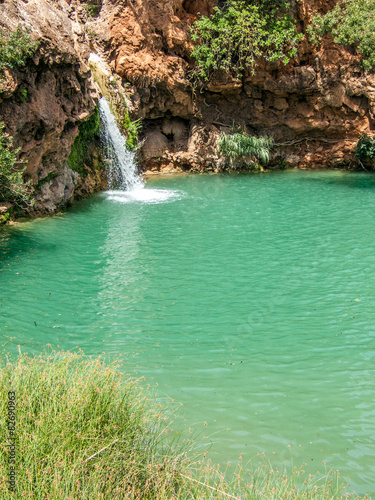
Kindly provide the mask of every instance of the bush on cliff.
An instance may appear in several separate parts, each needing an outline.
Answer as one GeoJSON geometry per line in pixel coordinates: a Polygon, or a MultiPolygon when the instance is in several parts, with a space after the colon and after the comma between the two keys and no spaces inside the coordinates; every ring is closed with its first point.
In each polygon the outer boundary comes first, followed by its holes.
{"type": "Polygon", "coordinates": [[[34,53],[38,46],[38,42],[33,41],[31,37],[31,30],[23,28],[19,25],[15,31],[9,33],[2,29],[0,29],[0,75],[4,72],[4,68],[7,67],[12,68],[24,66],[28,57],[34,53]]]}
{"type": "Polygon", "coordinates": [[[4,133],[4,124],[0,121],[0,201],[10,202],[11,203],[20,206],[30,203],[30,195],[31,189],[29,184],[23,182],[23,173],[26,167],[24,165],[16,168],[17,156],[19,149],[13,149],[12,143],[12,139],[8,134],[4,133]]]}
{"type": "Polygon", "coordinates": [[[297,33],[295,23],[290,13],[292,9],[290,1],[284,0],[279,1],[253,0],[248,1],[228,0],[222,8],[216,7],[211,17],[203,16],[195,22],[192,28],[192,39],[196,43],[191,55],[195,60],[193,75],[194,81],[207,81],[214,70],[222,70],[228,72],[232,71],[236,77],[241,77],[248,68],[254,74],[257,58],[263,57],[269,61],[281,60],[285,65],[296,53],[297,43],[304,36],[297,33]]]}
{"type": "Polygon", "coordinates": [[[316,14],[313,18],[311,24],[308,29],[308,33],[311,41],[315,43],[320,43],[324,37],[329,35],[333,36],[335,42],[344,45],[354,45],[363,57],[362,61],[364,69],[375,69],[375,0],[344,0],[333,7],[333,10],[324,15],[316,14]]]}
{"type": "Polygon", "coordinates": [[[369,167],[367,168],[375,169],[375,138],[368,136],[364,135],[360,137],[360,138],[357,144],[355,154],[360,163],[364,168],[369,167]]]}

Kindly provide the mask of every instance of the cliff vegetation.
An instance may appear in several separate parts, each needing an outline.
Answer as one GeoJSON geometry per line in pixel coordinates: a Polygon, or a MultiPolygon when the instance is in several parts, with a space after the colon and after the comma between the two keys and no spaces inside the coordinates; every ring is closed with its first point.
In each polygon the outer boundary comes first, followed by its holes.
{"type": "Polygon", "coordinates": [[[191,54],[194,60],[193,77],[197,80],[208,81],[212,73],[217,70],[233,73],[237,78],[241,78],[247,69],[254,75],[259,57],[263,57],[268,61],[281,61],[286,65],[297,53],[297,44],[304,37],[296,31],[296,24],[293,18],[293,8],[290,1],[285,0],[281,2],[275,1],[267,2],[263,0],[255,0],[248,2],[235,0],[223,3],[223,7],[215,7],[213,16],[203,16],[194,22],[192,29],[192,40],[196,43],[191,54]]]}

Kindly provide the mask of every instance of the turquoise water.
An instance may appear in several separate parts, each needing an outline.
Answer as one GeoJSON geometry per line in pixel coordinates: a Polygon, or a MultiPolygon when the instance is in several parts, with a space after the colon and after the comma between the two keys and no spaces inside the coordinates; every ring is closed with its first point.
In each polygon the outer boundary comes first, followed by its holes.
{"type": "Polygon", "coordinates": [[[152,385],[156,385],[161,399],[181,402],[181,416],[197,432],[198,440],[216,462],[236,461],[241,454],[244,462],[263,450],[276,466],[305,463],[309,472],[338,467],[357,492],[375,494],[375,177],[364,173],[288,171],[268,174],[235,176],[183,176],[149,180],[148,187],[162,191],[147,191],[139,198],[114,193],[101,194],[55,217],[38,220],[0,230],[0,337],[2,348],[37,352],[47,343],[69,350],[79,346],[88,354],[129,354],[129,364],[152,385]]]}

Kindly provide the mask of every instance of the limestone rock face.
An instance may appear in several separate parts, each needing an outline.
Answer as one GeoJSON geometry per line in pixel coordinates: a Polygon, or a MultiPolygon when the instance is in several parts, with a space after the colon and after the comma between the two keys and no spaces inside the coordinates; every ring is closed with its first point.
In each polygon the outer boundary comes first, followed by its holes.
{"type": "MultiPolygon", "coordinates": [[[[108,54],[112,67],[123,79],[133,84],[133,118],[143,118],[145,137],[142,156],[144,168],[159,169],[166,165],[170,169],[171,156],[184,152],[184,163],[194,169],[207,168],[207,157],[215,157],[213,145],[221,130],[229,131],[233,123],[241,126],[252,135],[272,135],[279,144],[276,162],[282,159],[289,165],[303,167],[338,166],[355,162],[353,151],[360,135],[374,129],[375,76],[363,72],[359,56],[353,48],[340,46],[328,39],[319,47],[313,47],[306,38],[300,43],[297,57],[287,65],[260,61],[254,75],[248,74],[241,80],[219,72],[213,76],[201,93],[193,94],[189,77],[191,42],[189,36],[190,27],[198,15],[212,13],[217,0],[194,1],[186,0],[159,1],[155,0],[112,1],[102,4],[108,15],[111,48],[108,54]],[[163,129],[164,118],[182,119],[187,130],[184,141],[163,129]],[[191,146],[198,143],[199,147],[195,149],[191,146]],[[158,148],[154,145],[157,137],[158,148]]],[[[336,4],[337,0],[300,0],[295,3],[298,29],[303,33],[315,12],[325,13],[336,4]]]]}
{"type": "Polygon", "coordinates": [[[34,186],[38,186],[33,212],[52,212],[71,201],[76,187],[81,181],[80,176],[65,164],[78,131],[78,125],[91,115],[98,101],[99,96],[91,77],[91,73],[86,64],[88,53],[81,24],[76,21],[76,12],[66,0],[6,0],[0,4],[0,22],[2,27],[10,31],[15,30],[20,23],[24,28],[30,27],[33,39],[39,41],[39,47],[24,67],[6,71],[5,78],[0,89],[0,120],[4,122],[7,132],[14,137],[14,146],[21,148],[20,158],[28,162],[24,180],[32,179],[34,186]]]}

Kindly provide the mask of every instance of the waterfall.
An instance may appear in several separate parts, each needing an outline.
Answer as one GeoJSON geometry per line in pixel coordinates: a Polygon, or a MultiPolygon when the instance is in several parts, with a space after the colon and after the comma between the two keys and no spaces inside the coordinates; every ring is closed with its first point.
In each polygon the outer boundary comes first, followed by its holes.
{"type": "Polygon", "coordinates": [[[126,145],[126,140],[120,131],[113,115],[104,97],[99,100],[99,111],[102,124],[101,131],[101,135],[104,152],[106,159],[106,164],[109,187],[112,189],[127,190],[131,190],[143,188],[143,182],[136,172],[135,156],[133,152],[129,151],[126,145]]]}
{"type": "Polygon", "coordinates": [[[155,189],[145,188],[143,180],[138,175],[136,169],[135,156],[133,152],[129,151],[126,145],[126,140],[120,131],[113,115],[104,97],[99,100],[99,110],[101,121],[101,137],[106,163],[108,182],[110,190],[106,192],[107,199],[113,201],[121,203],[161,203],[182,198],[182,193],[175,190],[165,189],[155,189]]]}

